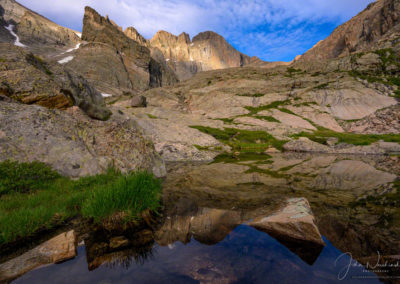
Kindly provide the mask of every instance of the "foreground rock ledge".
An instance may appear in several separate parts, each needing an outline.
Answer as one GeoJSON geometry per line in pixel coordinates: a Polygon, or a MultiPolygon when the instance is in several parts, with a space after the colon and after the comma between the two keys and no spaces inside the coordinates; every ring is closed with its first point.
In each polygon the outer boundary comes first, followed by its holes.
{"type": "Polygon", "coordinates": [[[44,265],[61,262],[75,257],[77,253],[76,250],[76,237],[75,233],[72,229],[71,231],[63,233],[51,239],[22,255],[0,265],[0,283],[11,281],[34,269],[44,265]]]}

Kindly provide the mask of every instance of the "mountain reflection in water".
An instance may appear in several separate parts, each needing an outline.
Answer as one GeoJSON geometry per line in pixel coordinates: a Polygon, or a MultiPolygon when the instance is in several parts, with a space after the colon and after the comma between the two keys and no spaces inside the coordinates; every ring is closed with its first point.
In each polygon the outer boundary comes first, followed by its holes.
{"type": "Polygon", "coordinates": [[[120,232],[115,235],[88,232],[84,238],[85,246],[78,247],[78,256],[73,260],[32,271],[18,279],[14,283],[43,283],[43,279],[50,279],[54,283],[139,283],[337,283],[351,262],[352,266],[344,276],[347,283],[396,283],[396,278],[400,275],[398,267],[375,273],[366,271],[362,264],[372,263],[378,254],[390,258],[400,254],[399,205],[394,197],[400,166],[399,157],[339,156],[320,156],[291,154],[250,160],[240,156],[228,161],[206,164],[171,164],[164,185],[164,218],[152,228],[145,228],[138,232],[120,232]],[[275,213],[289,197],[304,197],[309,201],[319,230],[324,237],[325,247],[270,235],[248,225],[249,221],[275,213]]]}

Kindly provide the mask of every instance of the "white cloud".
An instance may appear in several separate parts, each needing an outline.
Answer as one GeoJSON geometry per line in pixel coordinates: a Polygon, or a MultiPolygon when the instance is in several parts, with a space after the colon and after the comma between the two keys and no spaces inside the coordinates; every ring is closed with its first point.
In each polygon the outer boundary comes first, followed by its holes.
{"type": "Polygon", "coordinates": [[[147,38],[151,38],[158,30],[166,30],[175,34],[179,34],[184,31],[193,36],[202,31],[213,30],[221,34],[240,48],[245,48],[250,40],[254,40],[253,44],[265,49],[265,43],[278,41],[277,36],[281,36],[286,33],[286,38],[298,39],[302,25],[315,23],[319,25],[326,23],[340,24],[353,16],[367,6],[373,0],[236,0],[205,0],[201,1],[187,0],[109,0],[105,1],[95,0],[20,0],[21,3],[63,25],[79,30],[81,29],[84,6],[88,5],[94,8],[102,15],[108,14],[116,23],[124,27],[133,26],[147,38]],[[260,28],[267,29],[260,33],[260,28]]]}

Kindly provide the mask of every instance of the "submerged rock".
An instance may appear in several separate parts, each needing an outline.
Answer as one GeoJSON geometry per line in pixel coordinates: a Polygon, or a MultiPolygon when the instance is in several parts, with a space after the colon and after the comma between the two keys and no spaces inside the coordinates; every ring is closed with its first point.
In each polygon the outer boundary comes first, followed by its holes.
{"type": "Polygon", "coordinates": [[[49,240],[44,243],[20,256],[10,260],[0,265],[0,282],[8,282],[38,267],[49,264],[62,262],[75,257],[77,253],[76,250],[76,237],[75,233],[72,229],[71,231],[63,233],[49,240]]]}

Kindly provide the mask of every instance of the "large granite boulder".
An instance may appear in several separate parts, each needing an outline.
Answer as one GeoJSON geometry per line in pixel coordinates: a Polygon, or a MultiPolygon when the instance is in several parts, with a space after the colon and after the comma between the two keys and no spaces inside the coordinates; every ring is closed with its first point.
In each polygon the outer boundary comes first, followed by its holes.
{"type": "Polygon", "coordinates": [[[58,64],[49,63],[20,47],[5,43],[0,43],[1,64],[0,69],[0,94],[10,97],[20,102],[27,104],[36,104],[50,108],[65,109],[71,106],[76,105],[86,112],[90,117],[102,120],[107,120],[112,113],[106,108],[104,100],[100,93],[90,86],[84,78],[58,64]]]}
{"type": "Polygon", "coordinates": [[[164,163],[155,151],[152,142],[144,138],[141,129],[133,119],[128,119],[117,112],[107,121],[91,120],[77,107],[70,108],[66,111],[53,110],[39,106],[1,101],[0,107],[0,161],[10,159],[27,162],[36,160],[47,163],[63,175],[71,177],[78,177],[103,173],[111,164],[124,172],[141,169],[151,171],[157,176],[165,176],[165,171],[164,163]]]}

